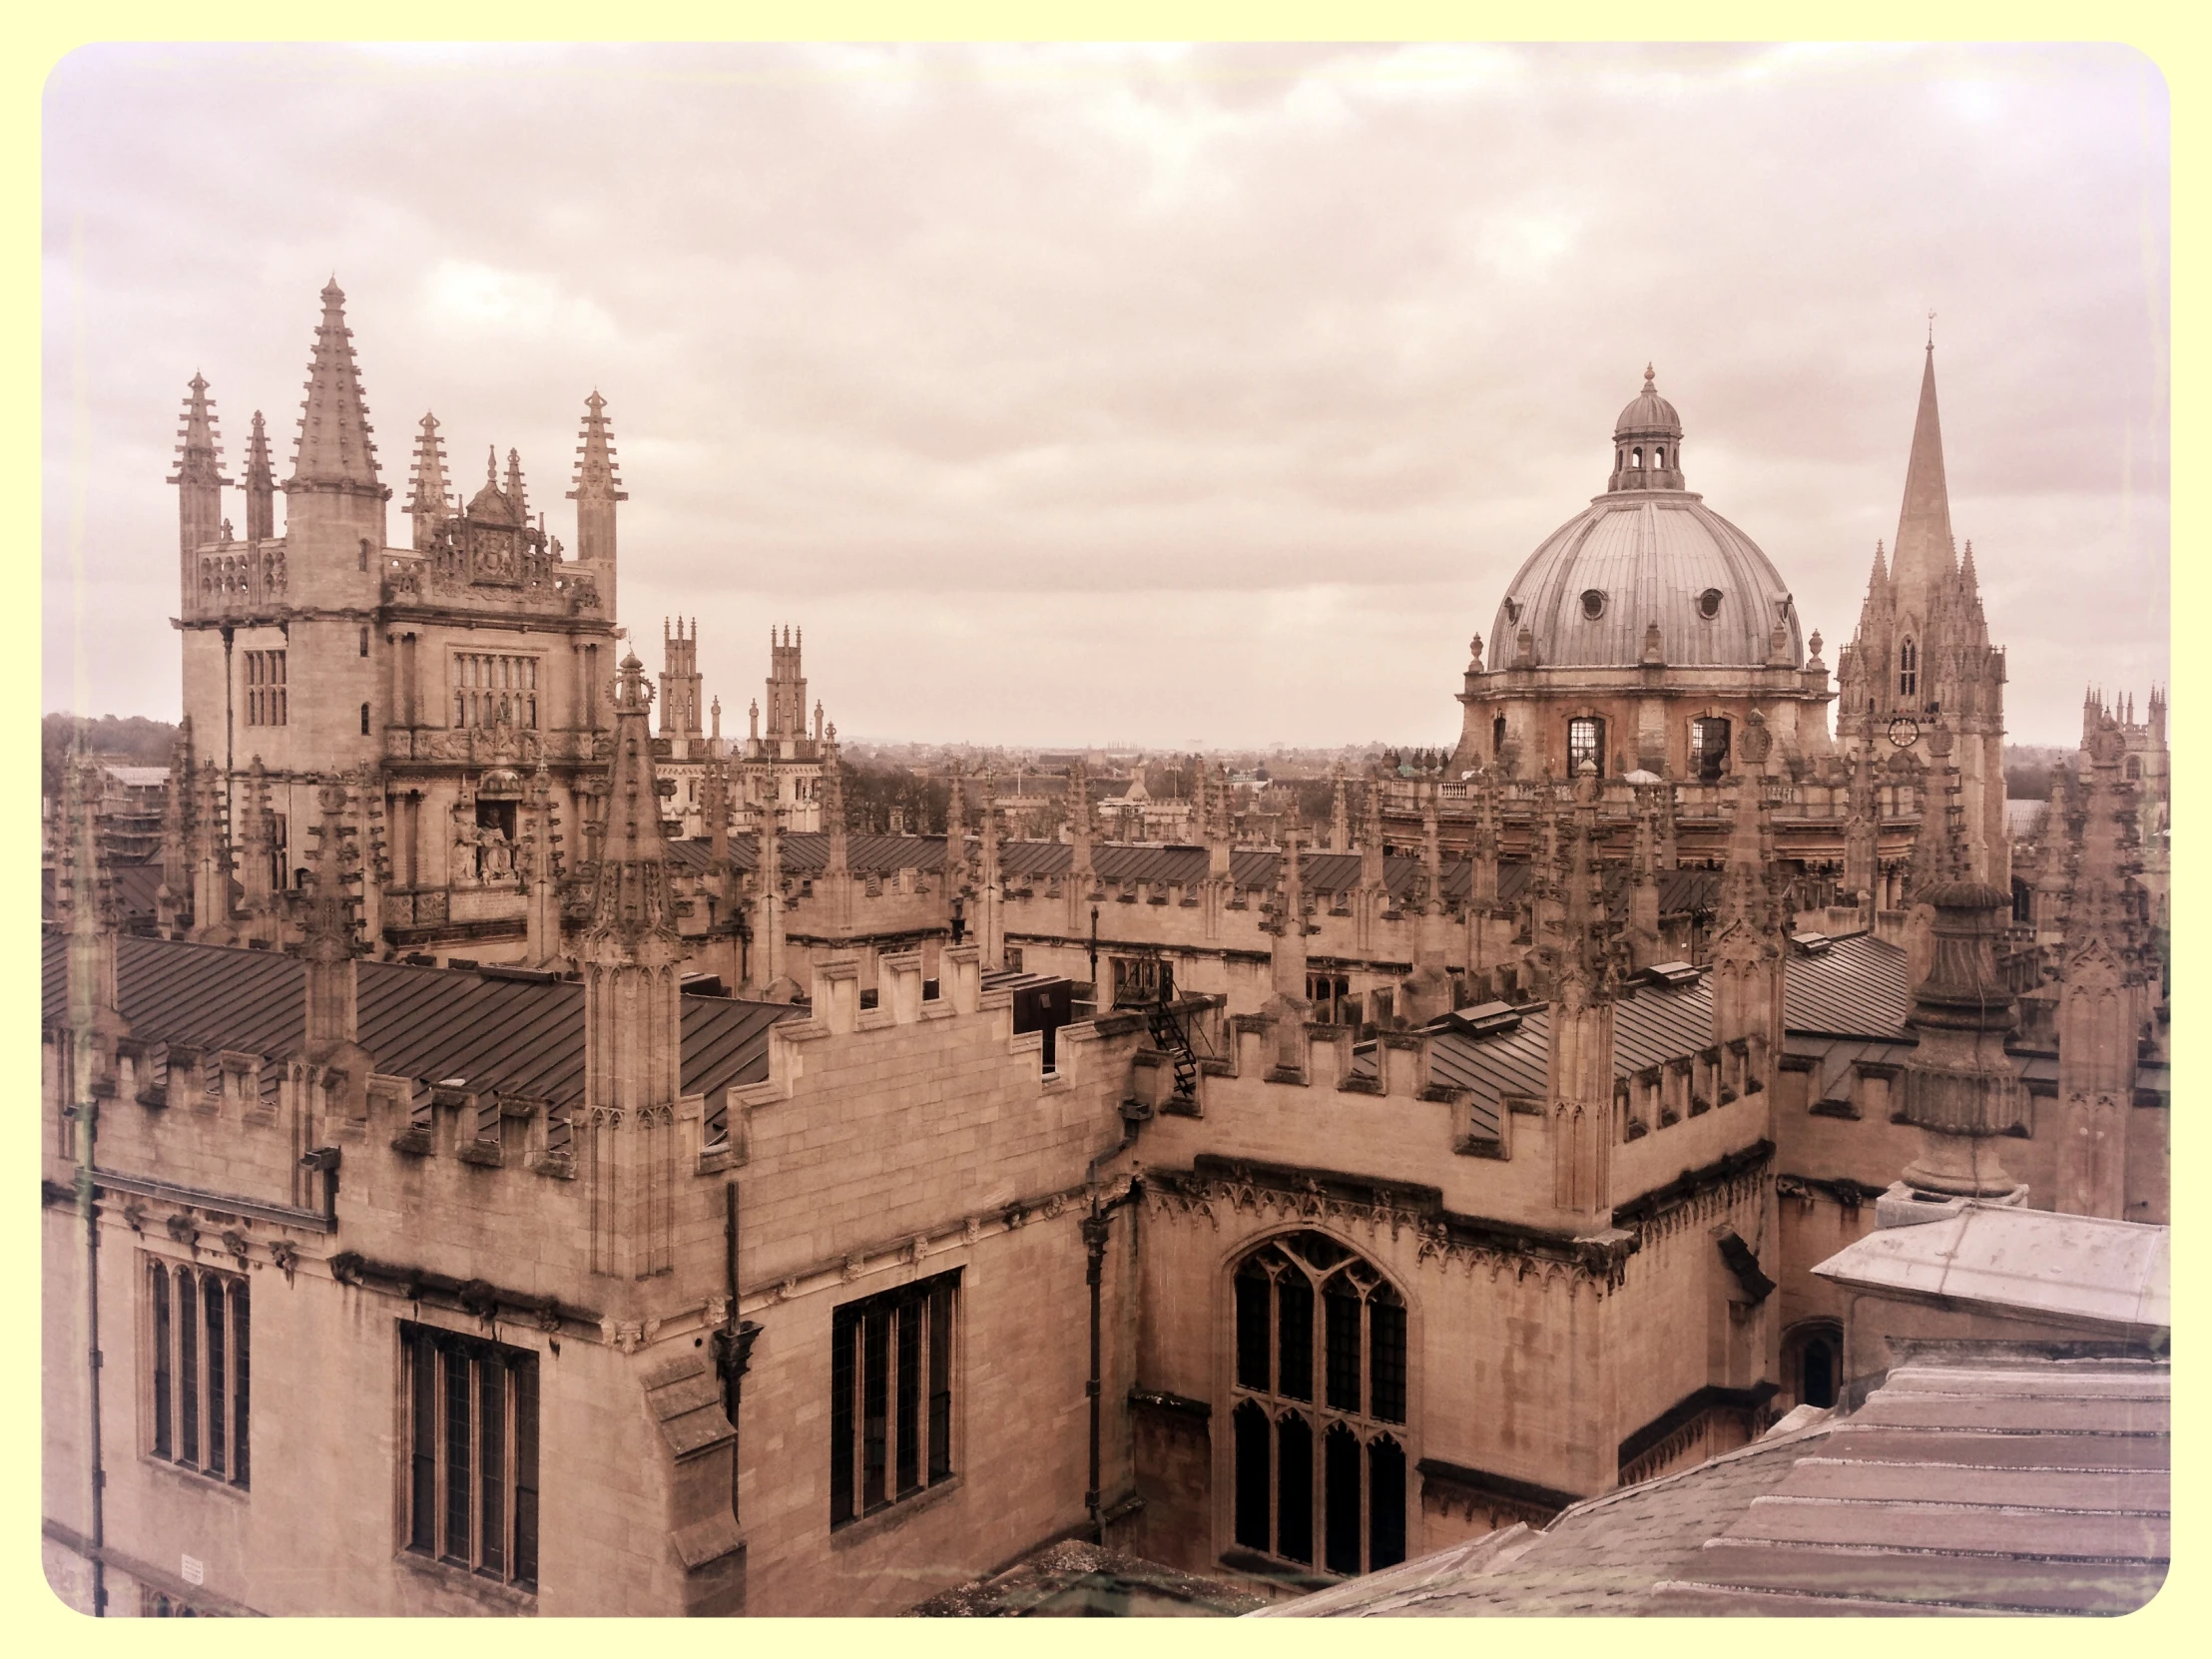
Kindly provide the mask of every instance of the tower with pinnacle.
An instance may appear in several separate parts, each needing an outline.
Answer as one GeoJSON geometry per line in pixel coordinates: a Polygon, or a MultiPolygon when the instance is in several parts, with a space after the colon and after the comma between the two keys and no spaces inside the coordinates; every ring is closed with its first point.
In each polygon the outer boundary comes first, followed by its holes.
{"type": "MultiPolygon", "coordinates": [[[[425,412],[415,427],[398,545],[388,535],[392,489],[384,478],[343,291],[334,279],[322,288],[288,472],[279,480],[265,416],[256,410],[244,468],[244,536],[226,515],[220,441],[209,379],[196,373],[189,384],[179,442],[180,604],[185,712],[194,730],[195,765],[214,767],[209,844],[264,848],[276,886],[297,882],[327,777],[348,779],[350,813],[377,829],[357,899],[371,955],[438,954],[465,941],[471,957],[519,960],[530,948],[522,840],[531,826],[530,780],[541,769],[557,821],[586,828],[605,796],[613,719],[616,474],[605,398],[587,399],[576,487],[578,556],[569,556],[532,503],[519,449],[490,445],[483,484],[464,500],[438,416],[425,412]]],[[[273,893],[254,924],[295,944],[296,918],[273,893]]],[[[229,927],[228,908],[212,892],[194,909],[196,929],[229,927]]]]}
{"type": "Polygon", "coordinates": [[[1952,535],[1932,343],[1928,345],[1896,539],[1887,548],[1878,542],[1858,630],[1838,657],[1839,742],[1850,748],[1867,732],[1884,753],[1902,749],[1928,761],[1930,736],[1939,719],[1953,735],[1965,853],[1973,878],[2003,886],[2009,883],[2009,844],[2004,816],[2003,739],[2004,652],[1990,644],[1970,539],[1960,551],[1952,535]]]}

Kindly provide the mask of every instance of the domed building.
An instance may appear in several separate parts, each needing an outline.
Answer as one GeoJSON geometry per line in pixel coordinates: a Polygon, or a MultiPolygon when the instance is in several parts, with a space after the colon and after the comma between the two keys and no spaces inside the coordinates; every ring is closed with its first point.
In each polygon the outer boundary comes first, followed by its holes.
{"type": "Polygon", "coordinates": [[[1833,695],[1816,633],[1809,657],[1790,589],[1759,545],[1685,486],[1681,418],[1646,368],[1643,387],[1616,420],[1607,489],[1537,546],[1507,587],[1493,623],[1490,665],[1476,636],[1462,691],[1463,729],[1447,773],[1455,779],[1484,766],[1512,778],[1568,777],[1590,767],[1603,777],[1639,772],[1713,783],[1733,771],[1739,729],[1755,710],[1776,740],[1770,766],[1795,774],[1831,750],[1826,709],[1833,695]]]}

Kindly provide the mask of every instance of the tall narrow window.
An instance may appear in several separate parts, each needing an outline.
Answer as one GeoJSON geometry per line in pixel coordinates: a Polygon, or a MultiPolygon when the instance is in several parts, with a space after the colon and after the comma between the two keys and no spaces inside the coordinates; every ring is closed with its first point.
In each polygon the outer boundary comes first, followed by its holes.
{"type": "Polygon", "coordinates": [[[1492,759],[1502,759],[1507,739],[1507,719],[1503,714],[1493,717],[1492,726],[1492,759]]]}
{"type": "Polygon", "coordinates": [[[537,1564],[539,1427],[536,1355],[529,1351],[405,1322],[400,1326],[409,1456],[404,1532],[410,1552],[431,1556],[489,1579],[535,1589],[537,1564]]]}
{"type": "Polygon", "coordinates": [[[835,1528],[951,1476],[955,1325],[953,1314],[958,1276],[950,1273],[843,1306],[832,1313],[830,1431],[830,1524],[835,1528]]]}
{"type": "Polygon", "coordinates": [[[200,1458],[200,1352],[197,1310],[197,1276],[180,1268],[177,1279],[177,1321],[179,1336],[178,1374],[180,1379],[179,1405],[178,1461],[196,1466],[200,1458]]]}
{"type": "Polygon", "coordinates": [[[249,1395],[251,1330],[247,1286],[244,1278],[185,1263],[171,1263],[147,1257],[147,1390],[140,1396],[150,1416],[144,1443],[152,1454],[240,1486],[248,1485],[251,1426],[249,1395]]]}
{"type": "Polygon", "coordinates": [[[1919,667],[1919,656],[1916,642],[1909,638],[1901,643],[1899,651],[1899,693],[1902,698],[1918,697],[1919,667]]]}
{"type": "Polygon", "coordinates": [[[207,1465],[209,1472],[220,1475],[226,1471],[227,1415],[225,1377],[226,1335],[225,1325],[226,1313],[223,1281],[212,1277],[204,1286],[203,1305],[206,1323],[207,1392],[209,1400],[207,1465]]]}
{"type": "Polygon", "coordinates": [[[1691,722],[1691,759],[1694,775],[1699,782],[1709,784],[1719,782],[1726,774],[1731,744],[1731,724],[1727,719],[1718,717],[1701,717],[1691,722]]]}
{"type": "Polygon", "coordinates": [[[1586,762],[1602,775],[1605,770],[1604,737],[1604,723],[1601,718],[1584,716],[1568,721],[1568,758],[1570,775],[1579,775],[1586,762]]]}
{"type": "Polygon", "coordinates": [[[173,1455],[173,1370],[171,1356],[172,1326],[170,1310],[170,1280],[167,1266],[157,1261],[149,1263],[152,1322],[153,1363],[153,1451],[156,1456],[166,1458],[173,1455]]]}
{"type": "Polygon", "coordinates": [[[1306,1567],[1318,1564],[1330,1574],[1355,1575],[1403,1559],[1406,1456],[1398,1434],[1382,1426],[1406,1420],[1406,1313],[1402,1300],[1371,1265],[1322,1233],[1302,1232],[1274,1240],[1243,1259],[1234,1273],[1236,1367],[1231,1413],[1235,1482],[1235,1534],[1238,1544],[1306,1567]]]}

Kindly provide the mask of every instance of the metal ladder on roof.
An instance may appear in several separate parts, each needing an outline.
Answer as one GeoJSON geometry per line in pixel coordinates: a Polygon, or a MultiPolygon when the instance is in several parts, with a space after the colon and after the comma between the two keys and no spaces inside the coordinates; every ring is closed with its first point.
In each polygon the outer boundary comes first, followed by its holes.
{"type": "Polygon", "coordinates": [[[1174,990],[1171,965],[1162,961],[1157,996],[1146,1008],[1149,1033],[1154,1046],[1170,1059],[1175,1081],[1172,1099],[1179,1102],[1195,1102],[1198,1062],[1186,1023],[1173,1009],[1174,990]]]}

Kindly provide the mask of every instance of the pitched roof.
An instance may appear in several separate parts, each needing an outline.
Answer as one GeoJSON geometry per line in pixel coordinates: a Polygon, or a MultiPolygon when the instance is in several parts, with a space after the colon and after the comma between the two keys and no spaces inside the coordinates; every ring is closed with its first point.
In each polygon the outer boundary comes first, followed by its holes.
{"type": "MultiPolygon", "coordinates": [[[[567,1103],[582,1097],[584,1056],[583,986],[574,982],[511,979],[477,971],[364,961],[358,964],[359,1038],[380,1074],[431,1082],[464,1077],[470,1089],[567,1103]]],[[[304,1034],[304,967],[286,954],[123,935],[117,942],[120,1011],[137,1039],[278,1057],[293,1051],[304,1034]]],[[[767,1076],[768,1028],[800,1011],[789,1006],[687,994],[682,1000],[683,1092],[696,1095],[767,1076]]],[[[49,1028],[66,1021],[65,940],[51,935],[43,940],[43,1023],[49,1028]]]]}
{"type": "Polygon", "coordinates": [[[1623,1614],[2122,1613],[2144,1604],[2163,1582],[2170,1553],[2170,1372],[2162,1361],[2050,1358],[1992,1344],[1910,1356],[1853,1415],[1822,1417],[1691,1468],[1571,1506],[1538,1534],[1514,1527],[1253,1616],[1623,1614]]]}

